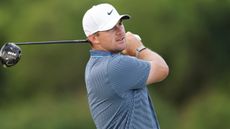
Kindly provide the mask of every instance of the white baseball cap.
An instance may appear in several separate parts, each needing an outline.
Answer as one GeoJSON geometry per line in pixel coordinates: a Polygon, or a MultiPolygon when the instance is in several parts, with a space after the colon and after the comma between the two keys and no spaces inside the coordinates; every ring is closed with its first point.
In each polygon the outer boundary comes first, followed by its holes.
{"type": "Polygon", "coordinates": [[[117,23],[120,19],[129,19],[130,17],[130,16],[126,14],[124,15],[120,15],[115,8],[111,5],[107,3],[103,3],[103,4],[96,5],[91,8],[84,14],[82,22],[84,32],[87,37],[99,31],[105,31],[113,28],[117,23]]]}

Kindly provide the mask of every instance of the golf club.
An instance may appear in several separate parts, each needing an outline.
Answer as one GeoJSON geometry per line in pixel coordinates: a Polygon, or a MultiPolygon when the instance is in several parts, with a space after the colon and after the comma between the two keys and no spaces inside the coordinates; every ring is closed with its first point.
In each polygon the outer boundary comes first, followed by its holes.
{"type": "Polygon", "coordinates": [[[84,39],[80,40],[66,40],[52,41],[48,41],[32,42],[23,42],[7,43],[2,46],[0,50],[0,61],[4,68],[9,67],[16,65],[19,61],[21,57],[21,48],[17,45],[36,45],[53,44],[68,44],[85,43],[89,43],[89,41],[84,39]]]}
{"type": "MultiPolygon", "coordinates": [[[[17,45],[36,45],[53,44],[70,44],[89,43],[89,41],[85,39],[80,39],[82,40],[65,40],[51,41],[47,41],[31,42],[14,42],[7,43],[2,46],[0,50],[0,61],[2,65],[6,68],[6,67],[10,67],[16,65],[19,61],[21,57],[21,48],[17,45]]],[[[141,40],[140,36],[136,34],[133,35],[139,40],[141,40]]]]}
{"type": "Polygon", "coordinates": [[[65,40],[51,41],[47,41],[33,42],[17,42],[13,44],[20,45],[33,45],[48,44],[65,44],[69,43],[67,44],[72,43],[72,44],[79,43],[88,43],[88,40],[83,39],[81,40],[65,40]]]}

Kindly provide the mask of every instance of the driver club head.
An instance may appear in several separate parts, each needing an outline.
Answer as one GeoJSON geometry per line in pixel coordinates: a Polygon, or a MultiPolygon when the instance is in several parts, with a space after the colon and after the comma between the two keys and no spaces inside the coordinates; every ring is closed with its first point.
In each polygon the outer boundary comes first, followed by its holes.
{"type": "Polygon", "coordinates": [[[12,43],[7,43],[3,45],[0,51],[0,56],[2,65],[5,67],[10,67],[15,65],[19,62],[21,55],[21,51],[20,46],[19,48],[16,44],[12,43]]]}

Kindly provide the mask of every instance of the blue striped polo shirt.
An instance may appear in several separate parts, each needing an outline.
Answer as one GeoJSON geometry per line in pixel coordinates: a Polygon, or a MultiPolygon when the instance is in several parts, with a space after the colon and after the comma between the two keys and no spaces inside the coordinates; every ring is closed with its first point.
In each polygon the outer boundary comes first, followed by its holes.
{"type": "Polygon", "coordinates": [[[90,53],[91,56],[87,64],[85,72],[85,78],[89,105],[92,117],[97,128],[98,129],[160,129],[157,119],[152,103],[150,99],[146,85],[146,81],[148,77],[150,69],[150,64],[146,61],[141,60],[134,57],[129,56],[120,54],[115,54],[105,51],[91,50],[90,53]]]}

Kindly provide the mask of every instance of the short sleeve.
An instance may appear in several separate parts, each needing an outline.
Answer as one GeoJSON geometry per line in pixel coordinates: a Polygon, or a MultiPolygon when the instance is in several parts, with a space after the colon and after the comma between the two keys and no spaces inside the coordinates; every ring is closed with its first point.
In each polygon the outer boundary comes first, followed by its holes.
{"type": "Polygon", "coordinates": [[[137,89],[144,88],[146,85],[146,81],[148,77],[150,69],[150,63],[146,61],[138,59],[133,57],[121,55],[115,57],[109,62],[108,67],[108,71],[109,83],[111,84],[115,91],[119,92],[123,92],[132,89],[137,89]]]}

